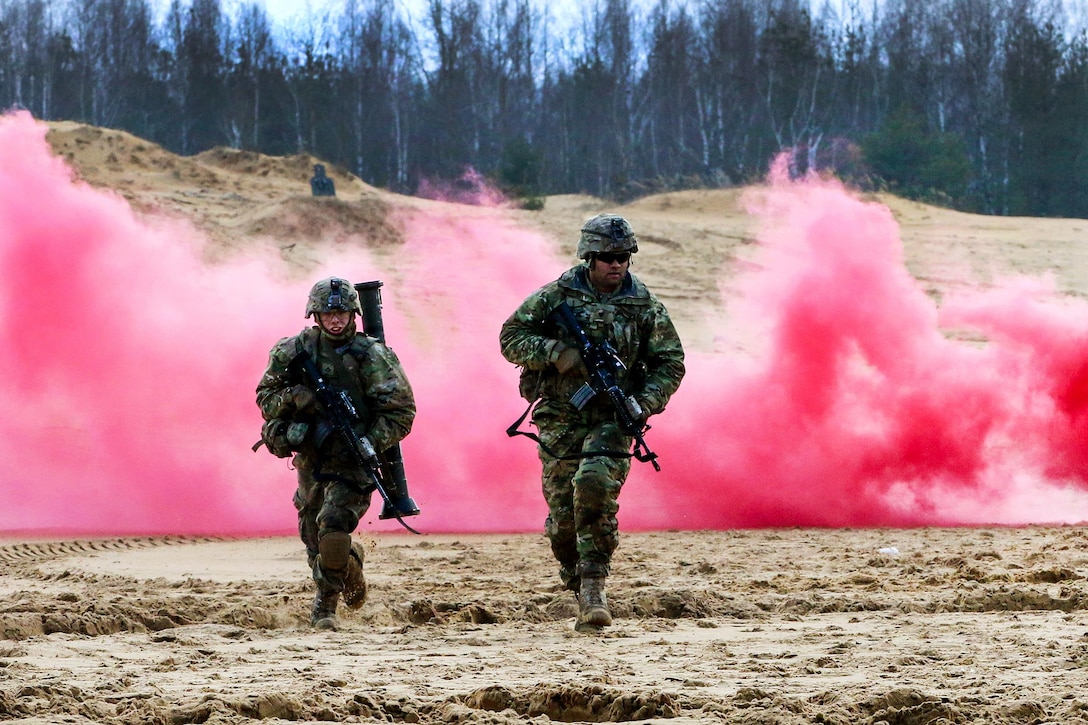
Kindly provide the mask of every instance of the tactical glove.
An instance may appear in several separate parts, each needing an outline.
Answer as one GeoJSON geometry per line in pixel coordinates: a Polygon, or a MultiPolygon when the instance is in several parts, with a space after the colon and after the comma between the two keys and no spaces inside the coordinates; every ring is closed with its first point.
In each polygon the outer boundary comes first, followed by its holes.
{"type": "Polygon", "coordinates": [[[624,400],[624,407],[626,412],[635,423],[640,426],[646,421],[648,415],[641,406],[633,395],[629,395],[624,400]]]}
{"type": "Polygon", "coordinates": [[[290,390],[290,396],[297,412],[304,412],[313,407],[315,400],[315,395],[311,389],[302,385],[295,385],[290,390]]]}
{"type": "Polygon", "coordinates": [[[569,377],[573,377],[584,376],[584,367],[582,364],[581,356],[577,349],[569,347],[561,342],[557,342],[553,351],[553,363],[561,375],[569,377]]]}

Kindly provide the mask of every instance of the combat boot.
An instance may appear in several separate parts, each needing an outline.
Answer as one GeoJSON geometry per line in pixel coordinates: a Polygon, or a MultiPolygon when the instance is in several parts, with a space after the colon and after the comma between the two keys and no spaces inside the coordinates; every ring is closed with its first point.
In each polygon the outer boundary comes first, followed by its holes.
{"type": "Polygon", "coordinates": [[[338,624],[336,617],[336,609],[340,597],[339,593],[318,589],[313,604],[311,615],[311,625],[320,630],[338,630],[338,624]]]}
{"type": "Polygon", "coordinates": [[[359,609],[365,603],[367,596],[367,584],[363,572],[364,550],[361,544],[353,543],[350,551],[346,574],[344,576],[344,587],[343,594],[344,602],[350,609],[359,609]]]}
{"type": "Polygon", "coordinates": [[[579,631],[589,631],[612,624],[612,617],[608,607],[605,591],[605,579],[601,577],[588,577],[582,576],[578,600],[579,604],[579,614],[575,629],[579,631]]]}

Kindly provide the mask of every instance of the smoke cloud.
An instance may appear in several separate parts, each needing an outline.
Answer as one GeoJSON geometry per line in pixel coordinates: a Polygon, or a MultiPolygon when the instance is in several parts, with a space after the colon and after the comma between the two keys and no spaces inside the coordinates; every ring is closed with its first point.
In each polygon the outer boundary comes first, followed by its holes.
{"type": "Polygon", "coordinates": [[[1085,463],[1088,343],[1088,306],[1057,294],[1049,280],[1011,279],[990,289],[959,293],[937,306],[906,271],[897,225],[886,206],[859,200],[836,182],[811,178],[792,182],[778,165],[766,187],[748,194],[749,211],[760,220],[759,253],[744,275],[735,280],[742,298],[730,311],[761,345],[746,357],[692,355],[689,377],[653,432],[663,458],[672,464],[666,485],[637,470],[630,486],[647,493],[640,526],[707,528],[784,526],[889,526],[1079,522],[1088,518],[1088,481],[1085,463]],[[988,341],[982,345],[951,338],[943,330],[969,328],[988,341]]]}
{"type": "MultiPolygon", "coordinates": [[[[504,431],[527,405],[517,395],[517,371],[498,354],[498,328],[522,298],[566,268],[545,238],[469,206],[401,213],[406,239],[393,271],[363,250],[337,247],[307,281],[293,280],[272,253],[204,265],[201,235],[183,222],[139,219],[120,196],[81,183],[47,145],[44,126],[21,113],[0,118],[0,323],[7,381],[0,389],[0,531],[92,535],[157,534],[265,535],[294,533],[293,474],[286,461],[250,449],[261,429],[253,392],[275,340],[302,330],[305,298],[311,282],[334,273],[354,281],[383,280],[385,332],[413,382],[419,410],[414,431],[402,444],[412,494],[423,510],[412,525],[426,532],[540,531],[544,516],[535,446],[504,431]]],[[[637,463],[621,498],[621,526],[630,529],[796,526],[891,526],[1082,521],[1085,517],[1088,380],[1088,315],[1084,303],[1057,294],[1048,280],[1019,279],[933,304],[906,271],[895,220],[883,205],[862,202],[837,183],[812,179],[791,182],[779,174],[749,197],[749,211],[760,220],[759,253],[749,271],[722,282],[743,293],[726,311],[733,328],[740,321],[761,344],[743,355],[689,353],[689,376],[647,437],[663,464],[661,474],[637,463]],[[983,346],[949,338],[942,329],[971,327],[989,340],[983,346]]],[[[368,531],[399,531],[396,522],[377,520],[377,500],[361,526],[368,531]]]]}

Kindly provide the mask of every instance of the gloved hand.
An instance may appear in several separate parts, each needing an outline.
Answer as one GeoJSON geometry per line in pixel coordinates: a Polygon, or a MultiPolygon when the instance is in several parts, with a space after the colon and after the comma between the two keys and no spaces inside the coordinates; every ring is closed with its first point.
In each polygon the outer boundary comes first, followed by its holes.
{"type": "Polygon", "coordinates": [[[639,426],[643,425],[648,417],[648,415],[641,406],[633,395],[629,395],[624,400],[624,406],[628,415],[639,426]]]}
{"type": "Polygon", "coordinates": [[[584,376],[581,357],[577,349],[569,347],[561,342],[557,342],[553,351],[553,363],[561,375],[571,377],[584,376]]]}
{"type": "Polygon", "coordinates": [[[359,439],[360,445],[360,449],[365,459],[373,458],[377,452],[370,438],[363,433],[363,426],[353,426],[354,429],[359,439]]]}
{"type": "Polygon", "coordinates": [[[315,400],[315,395],[311,389],[302,385],[296,385],[289,390],[290,396],[297,412],[304,412],[313,407],[315,400]]]}

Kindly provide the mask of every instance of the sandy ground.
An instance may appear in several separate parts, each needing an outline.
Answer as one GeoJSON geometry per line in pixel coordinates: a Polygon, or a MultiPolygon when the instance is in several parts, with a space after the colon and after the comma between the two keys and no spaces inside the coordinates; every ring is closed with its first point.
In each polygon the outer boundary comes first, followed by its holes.
{"type": "MultiPolygon", "coordinates": [[[[599,635],[573,632],[574,597],[561,590],[543,535],[357,535],[366,546],[370,599],[360,611],[343,611],[340,632],[315,632],[306,625],[312,590],[300,543],[293,538],[231,540],[170,538],[0,541],[0,719],[28,723],[420,722],[424,723],[595,722],[865,723],[895,725],[942,723],[1088,723],[1088,533],[1082,526],[979,529],[676,531],[623,534],[608,592],[617,622],[599,635]]],[[[256,235],[279,240],[279,253],[303,276],[312,268],[319,243],[298,245],[299,232],[320,216],[327,229],[359,229],[376,255],[395,248],[400,231],[387,217],[390,207],[437,203],[388,195],[330,166],[339,198],[323,204],[298,191],[315,160],[305,157],[277,159],[221,150],[185,160],[120,132],[56,123],[49,141],[93,185],[116,189],[141,213],[188,217],[212,239],[209,263],[256,235]]],[[[957,288],[965,270],[982,280],[1011,271],[1054,271],[1060,288],[1071,295],[1088,295],[1088,267],[1082,258],[1085,220],[985,219],[885,197],[901,225],[908,268],[936,296],[957,288]]],[[[743,263],[752,230],[736,208],[739,190],[687,191],[642,200],[622,208],[638,225],[644,257],[670,254],[668,269],[649,264],[640,272],[670,307],[689,347],[713,350],[716,343],[699,324],[708,306],[720,305],[716,275],[722,264],[743,263]]],[[[569,245],[569,230],[600,207],[594,198],[550,197],[544,212],[465,210],[464,214],[507,213],[569,245]]]]}
{"type": "Polygon", "coordinates": [[[616,624],[600,635],[573,632],[574,599],[556,587],[546,541],[538,535],[387,536],[360,539],[368,546],[370,598],[361,610],[343,612],[340,632],[314,632],[303,619],[312,593],[302,570],[303,551],[293,538],[239,540],[132,539],[22,542],[0,547],[0,628],[0,715],[24,722],[174,723],[288,721],[504,723],[517,721],[809,723],[1088,723],[1088,601],[1084,589],[1086,531],[1070,528],[866,530],[784,530],[629,534],[624,537],[610,589],[616,624]]]}

